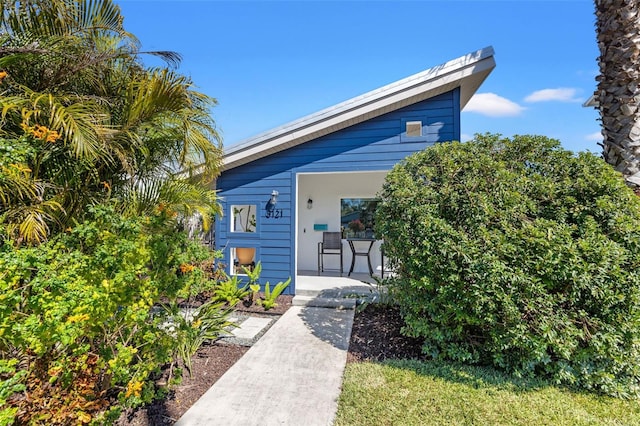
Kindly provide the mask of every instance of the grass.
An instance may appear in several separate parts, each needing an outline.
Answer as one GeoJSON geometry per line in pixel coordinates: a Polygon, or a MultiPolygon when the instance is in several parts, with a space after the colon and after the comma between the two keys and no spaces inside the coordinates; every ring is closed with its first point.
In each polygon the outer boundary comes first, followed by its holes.
{"type": "Polygon", "coordinates": [[[381,364],[368,362],[347,364],[335,425],[519,425],[640,425],[640,400],[629,401],[569,390],[551,385],[539,380],[517,379],[488,368],[461,366],[448,363],[411,361],[394,361],[381,364]]]}

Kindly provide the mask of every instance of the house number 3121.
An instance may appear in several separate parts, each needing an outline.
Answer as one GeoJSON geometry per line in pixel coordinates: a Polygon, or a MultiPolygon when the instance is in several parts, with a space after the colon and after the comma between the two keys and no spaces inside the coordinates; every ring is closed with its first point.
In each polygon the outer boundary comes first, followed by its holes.
{"type": "Polygon", "coordinates": [[[266,218],[273,218],[278,219],[283,217],[283,210],[281,209],[272,209],[274,210],[270,210],[266,211],[266,218]]]}

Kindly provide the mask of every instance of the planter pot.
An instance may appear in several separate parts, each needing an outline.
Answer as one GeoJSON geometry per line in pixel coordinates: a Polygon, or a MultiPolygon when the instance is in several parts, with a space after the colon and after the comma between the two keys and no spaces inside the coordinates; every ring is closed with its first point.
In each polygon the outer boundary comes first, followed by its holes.
{"type": "Polygon", "coordinates": [[[248,265],[254,262],[255,254],[255,248],[251,247],[252,248],[243,247],[239,247],[235,249],[237,260],[240,265],[248,265]]]}

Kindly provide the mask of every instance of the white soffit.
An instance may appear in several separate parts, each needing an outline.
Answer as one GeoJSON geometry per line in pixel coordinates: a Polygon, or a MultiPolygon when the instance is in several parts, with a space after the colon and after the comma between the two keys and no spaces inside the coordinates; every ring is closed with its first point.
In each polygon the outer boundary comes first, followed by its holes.
{"type": "Polygon", "coordinates": [[[231,147],[225,151],[223,158],[223,170],[228,170],[348,127],[404,107],[440,95],[460,86],[460,110],[464,107],[490,73],[495,68],[494,51],[492,47],[487,47],[382,87],[258,135],[231,147]]]}

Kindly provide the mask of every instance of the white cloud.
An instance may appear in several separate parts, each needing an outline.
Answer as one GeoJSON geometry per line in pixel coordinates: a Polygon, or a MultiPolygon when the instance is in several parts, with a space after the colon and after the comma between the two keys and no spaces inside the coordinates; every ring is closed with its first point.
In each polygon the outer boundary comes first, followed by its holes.
{"type": "Polygon", "coordinates": [[[545,89],[536,91],[527,96],[525,99],[526,102],[544,102],[548,101],[571,102],[581,102],[581,99],[576,97],[577,89],[573,88],[557,88],[553,89],[545,89]]]}
{"type": "Polygon", "coordinates": [[[603,140],[603,137],[601,132],[599,130],[598,132],[594,132],[589,134],[585,136],[585,140],[592,141],[597,141],[599,142],[603,140]]]}
{"type": "Polygon", "coordinates": [[[462,133],[460,137],[460,141],[462,142],[466,142],[472,140],[473,138],[473,136],[469,134],[463,133],[462,133]]]}
{"type": "Polygon", "coordinates": [[[470,100],[464,108],[463,111],[468,112],[473,112],[492,117],[516,116],[520,114],[525,108],[512,101],[493,93],[476,93],[470,100]]]}

